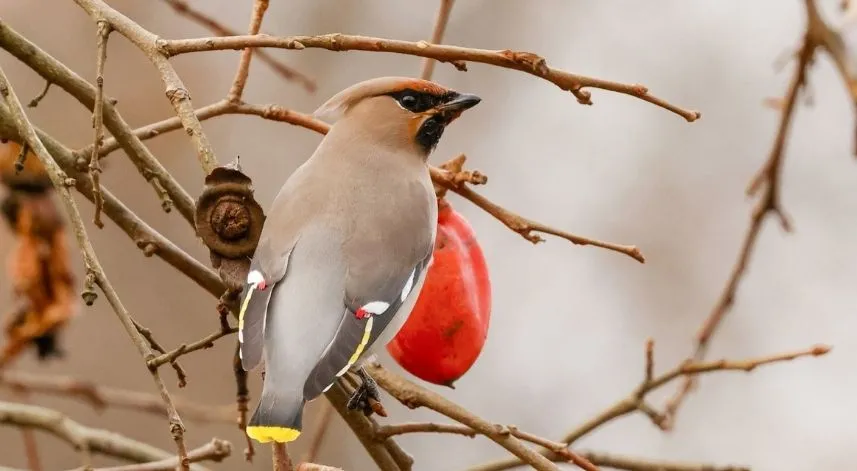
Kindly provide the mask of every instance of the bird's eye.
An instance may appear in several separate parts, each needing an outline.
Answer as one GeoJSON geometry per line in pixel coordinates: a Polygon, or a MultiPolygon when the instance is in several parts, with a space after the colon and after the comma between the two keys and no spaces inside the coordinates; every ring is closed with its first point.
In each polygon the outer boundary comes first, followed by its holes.
{"type": "Polygon", "coordinates": [[[417,105],[419,100],[413,95],[406,95],[402,97],[401,102],[402,106],[409,110],[414,110],[417,105]]]}

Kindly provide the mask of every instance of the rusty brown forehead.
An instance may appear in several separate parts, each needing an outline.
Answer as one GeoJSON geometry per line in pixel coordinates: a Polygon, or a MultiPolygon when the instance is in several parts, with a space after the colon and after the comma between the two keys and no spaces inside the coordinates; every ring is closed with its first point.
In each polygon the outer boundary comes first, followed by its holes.
{"type": "Polygon", "coordinates": [[[443,95],[451,91],[432,82],[416,79],[402,82],[391,92],[396,92],[409,89],[434,95],[443,95]]]}

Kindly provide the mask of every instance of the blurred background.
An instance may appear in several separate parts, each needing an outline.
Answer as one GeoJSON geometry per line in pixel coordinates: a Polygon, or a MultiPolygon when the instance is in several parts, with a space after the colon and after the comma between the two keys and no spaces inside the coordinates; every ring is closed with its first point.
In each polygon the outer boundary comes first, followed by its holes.
{"type": "MultiPolygon", "coordinates": [[[[538,52],[554,67],[606,79],[647,85],[653,94],[704,114],[693,125],[664,110],[627,96],[592,89],[594,107],[583,106],[551,84],[518,72],[471,63],[467,74],[438,63],[433,79],[453,88],[481,95],[483,103],[450,128],[431,160],[436,165],[462,152],[491,179],[480,191],[498,203],[531,218],[582,235],[639,246],[648,259],[644,266],[622,255],[553,238],[536,247],[454,194],[449,200],[474,225],[488,260],[493,287],[493,309],[488,343],[474,368],[451,389],[430,387],[487,419],[555,439],[631,391],[642,377],[645,339],[654,338],[657,371],[669,369],[691,352],[695,332],[715,302],[734,263],[751,214],[744,187],[770,151],[779,113],[763,105],[764,99],[784,94],[793,64],[778,72],[773,62],[800,41],[805,21],[802,1],[761,1],[458,1],[444,36],[447,44],[538,52]]],[[[810,76],[811,107],[802,99],[786,148],[782,201],[796,228],[787,236],[772,219],[766,224],[733,308],[711,346],[709,358],[758,356],[828,343],[835,347],[831,355],[740,373],[707,375],[680,413],[674,431],[662,434],[642,415],[622,419],[585,438],[576,447],[656,458],[751,466],[755,470],[851,469],[857,458],[857,337],[857,289],[857,206],[853,108],[832,63],[821,53],[810,76]]],[[[125,304],[168,348],[197,339],[218,327],[214,299],[157,258],[147,258],[109,220],[102,231],[89,227],[94,246],[125,304]]],[[[309,50],[271,53],[317,80],[318,91],[311,95],[255,59],[244,99],[251,103],[274,103],[308,113],[334,93],[358,81],[381,75],[418,75],[422,59],[403,55],[309,50]]],[[[67,357],[40,365],[28,351],[13,369],[71,375],[109,386],[156,392],[142,361],[106,302],[101,298],[70,324],[61,340],[67,357]]],[[[262,31],[280,35],[340,32],[412,40],[429,38],[438,2],[272,1],[262,31]]],[[[311,131],[250,116],[224,116],[203,123],[221,163],[240,155],[244,171],[254,179],[257,198],[266,209],[284,180],[314,149],[321,137],[311,131]]],[[[0,0],[3,20],[90,81],[95,81],[95,25],[73,2],[0,0]]],[[[135,128],[173,115],[156,71],[136,48],[115,33],[109,42],[105,91],[119,100],[118,109],[135,128]]],[[[209,254],[176,213],[164,214],[146,183],[120,151],[112,155],[101,181],[153,226],[206,264],[209,254]]],[[[228,405],[233,401],[232,339],[182,359],[190,384],[179,391],[169,367],[161,370],[175,395],[205,404],[228,405]]],[[[416,459],[416,470],[451,470],[507,455],[488,439],[426,434],[401,437],[400,442],[416,459]]],[[[101,413],[73,400],[33,395],[30,401],[64,411],[83,424],[110,429],[172,451],[165,419],[112,409],[101,413]]],[[[184,55],[172,60],[199,107],[224,97],[232,81],[239,51],[184,55]]],[[[91,143],[90,113],[56,86],[38,108],[28,111],[33,122],[75,149],[91,143]]],[[[169,38],[209,36],[209,31],[177,15],[164,2],[116,0],[110,4],[158,35],[169,38]]],[[[146,142],[158,158],[195,197],[201,189],[202,174],[189,139],[179,131],[146,142]]],[[[242,462],[243,440],[236,426],[186,423],[189,449],[218,436],[234,443],[233,457],[212,469],[270,469],[269,448],[259,447],[255,465],[242,462]]],[[[317,461],[353,470],[375,467],[338,416],[317,461]]],[[[190,3],[238,31],[246,30],[252,1],[209,0],[190,3]]],[[[24,102],[41,92],[44,81],[5,52],[0,62],[24,102]]],[[[79,466],[77,454],[66,444],[39,432],[45,470],[79,466]]],[[[0,465],[26,467],[20,431],[0,427],[0,465]]],[[[408,411],[388,400],[389,422],[445,420],[427,410],[408,411]]],[[[6,227],[0,231],[0,256],[7,257],[13,241],[6,227]]],[[[6,273],[0,275],[0,306],[10,305],[6,273]]],[[[829,16],[836,12],[837,1],[819,1],[829,16]]],[[[71,250],[77,274],[83,276],[77,250],[71,250]]],[[[88,223],[93,207],[79,196],[88,223]]],[[[253,376],[251,406],[261,382],[253,376]]],[[[297,457],[307,443],[290,447],[297,457]]],[[[381,362],[401,372],[386,355],[381,362]]],[[[114,462],[99,456],[96,465],[114,462]]]]}

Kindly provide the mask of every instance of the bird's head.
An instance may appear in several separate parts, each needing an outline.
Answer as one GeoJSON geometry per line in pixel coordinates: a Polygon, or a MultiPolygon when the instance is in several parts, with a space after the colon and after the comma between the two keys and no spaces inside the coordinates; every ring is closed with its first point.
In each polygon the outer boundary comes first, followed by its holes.
{"type": "Polygon", "coordinates": [[[460,93],[430,81],[401,77],[381,77],[358,83],[340,92],[331,98],[315,112],[315,116],[341,122],[371,136],[378,144],[415,151],[426,157],[437,145],[446,127],[464,111],[478,104],[482,100],[475,95],[460,93]]]}

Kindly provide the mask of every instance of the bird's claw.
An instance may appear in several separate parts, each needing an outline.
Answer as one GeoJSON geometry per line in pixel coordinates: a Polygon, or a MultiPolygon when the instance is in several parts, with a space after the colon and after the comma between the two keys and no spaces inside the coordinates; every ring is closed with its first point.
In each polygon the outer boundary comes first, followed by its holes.
{"type": "Polygon", "coordinates": [[[383,417],[387,416],[386,411],[380,401],[379,389],[375,380],[362,368],[358,370],[358,374],[361,378],[361,383],[350,397],[347,403],[348,410],[361,410],[367,417],[374,413],[383,417]]]}

